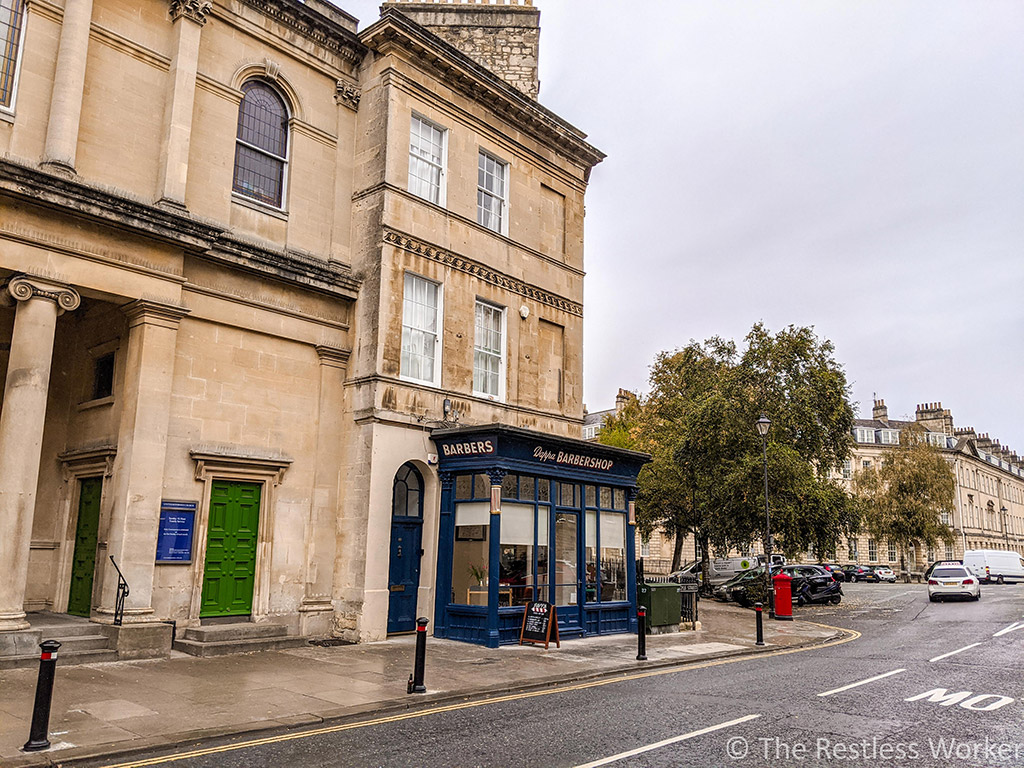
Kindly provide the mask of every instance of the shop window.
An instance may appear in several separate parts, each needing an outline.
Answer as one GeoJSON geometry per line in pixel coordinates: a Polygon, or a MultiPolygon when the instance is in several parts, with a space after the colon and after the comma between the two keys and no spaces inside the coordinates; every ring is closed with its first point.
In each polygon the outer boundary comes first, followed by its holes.
{"type": "Polygon", "coordinates": [[[501,497],[507,499],[519,499],[518,482],[518,476],[514,474],[507,474],[502,481],[502,486],[501,497]]]}
{"type": "Polygon", "coordinates": [[[415,114],[411,118],[409,173],[409,192],[437,205],[445,205],[445,187],[447,130],[415,114]]]}
{"type": "Polygon", "coordinates": [[[597,507],[597,490],[595,486],[587,485],[585,488],[585,505],[588,507],[597,507]]]}
{"type": "Polygon", "coordinates": [[[23,0],[0,0],[0,36],[2,36],[2,50],[0,50],[0,109],[10,110],[14,107],[17,78],[21,49],[24,11],[25,5],[23,0]]]}
{"type": "MultiPolygon", "coordinates": [[[[501,513],[500,528],[501,532],[499,601],[501,605],[524,605],[533,598],[538,589],[534,571],[534,547],[537,511],[533,505],[519,504],[503,504],[501,513]]],[[[546,543],[546,535],[541,538],[546,543]]]]}
{"type": "Polygon", "coordinates": [[[457,475],[455,483],[455,495],[457,499],[472,499],[472,475],[457,475]]]}
{"type": "Polygon", "coordinates": [[[604,509],[612,508],[613,504],[611,488],[604,486],[600,487],[600,506],[604,509]]]}
{"type": "Polygon", "coordinates": [[[463,502],[455,504],[455,537],[452,562],[452,602],[461,604],[488,605],[489,559],[488,539],[490,520],[489,502],[463,502]]]}
{"type": "Polygon", "coordinates": [[[113,392],[115,353],[110,352],[93,359],[93,377],[91,399],[94,400],[111,397],[113,392]]]}
{"type": "Polygon", "coordinates": [[[288,112],[284,101],[270,85],[258,80],[250,80],[242,85],[243,96],[238,115],[233,190],[243,196],[282,209],[288,146],[288,112]]]}
{"type": "Polygon", "coordinates": [[[555,519],[554,603],[558,606],[573,606],[578,604],[578,590],[577,585],[578,557],[577,552],[578,518],[576,514],[568,513],[557,513],[555,519]]]}
{"type": "Polygon", "coordinates": [[[558,502],[559,506],[574,508],[578,507],[578,486],[573,483],[559,483],[559,497],[558,502]]]}
{"type": "Polygon", "coordinates": [[[402,466],[396,474],[393,484],[393,516],[408,517],[422,517],[423,507],[423,481],[421,475],[415,467],[407,463],[402,466]]]}
{"type": "Polygon", "coordinates": [[[600,516],[600,538],[601,554],[598,573],[600,581],[599,597],[602,602],[626,600],[626,527],[625,514],[601,510],[600,516]]]}
{"type": "Polygon", "coordinates": [[[612,508],[618,510],[627,510],[625,490],[617,488],[613,490],[613,499],[612,508]]]}
{"type": "Polygon", "coordinates": [[[508,165],[485,152],[480,150],[478,158],[478,223],[485,227],[501,234],[507,234],[508,165]]]}
{"type": "Polygon", "coordinates": [[[499,400],[505,400],[505,309],[477,300],[475,307],[475,329],[473,383],[473,394],[499,400]]]}
{"type": "Polygon", "coordinates": [[[439,284],[408,272],[405,274],[400,371],[403,378],[440,386],[440,355],[442,290],[439,284]]]}
{"type": "Polygon", "coordinates": [[[538,501],[545,502],[550,502],[551,498],[551,481],[544,479],[539,479],[537,486],[537,491],[538,501]]]}
{"type": "Polygon", "coordinates": [[[473,476],[473,498],[478,499],[490,499],[490,487],[491,483],[490,478],[487,474],[480,473],[473,476]]]}
{"type": "Polygon", "coordinates": [[[519,498],[531,501],[535,500],[535,478],[531,476],[521,476],[519,480],[519,498]]]}

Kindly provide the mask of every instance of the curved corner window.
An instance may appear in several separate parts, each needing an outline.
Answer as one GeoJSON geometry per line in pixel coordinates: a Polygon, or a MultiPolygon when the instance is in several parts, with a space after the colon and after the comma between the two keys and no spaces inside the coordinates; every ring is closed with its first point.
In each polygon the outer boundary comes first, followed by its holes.
{"type": "Polygon", "coordinates": [[[0,109],[9,110],[13,108],[16,89],[18,68],[20,59],[23,22],[25,5],[23,0],[0,0],[0,36],[2,40],[0,51],[0,109]]]}
{"type": "Polygon", "coordinates": [[[234,170],[233,191],[243,196],[282,209],[288,143],[288,112],[284,101],[273,88],[257,79],[242,84],[243,98],[239,109],[234,170]]]}

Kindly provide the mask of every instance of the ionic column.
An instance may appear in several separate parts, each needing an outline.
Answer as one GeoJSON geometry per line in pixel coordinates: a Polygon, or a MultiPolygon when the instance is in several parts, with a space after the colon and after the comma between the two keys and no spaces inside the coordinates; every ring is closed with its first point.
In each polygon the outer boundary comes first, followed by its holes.
{"type": "Polygon", "coordinates": [[[27,573],[56,320],[62,312],[73,310],[80,305],[80,296],[74,289],[54,282],[27,276],[16,276],[3,289],[17,304],[0,421],[0,631],[22,630],[29,627],[23,607],[26,588],[27,573]]]}
{"type": "Polygon", "coordinates": [[[82,105],[93,0],[65,0],[64,9],[44,151],[43,166],[68,173],[75,174],[76,153],[82,105]]]}
{"type": "Polygon", "coordinates": [[[170,0],[170,15],[174,30],[174,50],[167,85],[163,148],[159,172],[158,199],[177,207],[184,207],[199,48],[201,31],[212,5],[206,0],[170,0]]]}
{"type": "MultiPolygon", "coordinates": [[[[122,308],[128,319],[129,330],[118,440],[110,494],[113,504],[108,534],[107,554],[113,556],[129,584],[130,592],[125,603],[124,622],[145,621],[152,612],[153,577],[169,418],[177,329],[188,310],[180,307],[139,299],[122,308]]],[[[113,616],[116,595],[117,575],[108,559],[103,559],[104,574],[98,614],[113,616]]]]}
{"type": "Polygon", "coordinates": [[[320,373],[315,473],[306,545],[305,592],[300,609],[300,635],[328,634],[331,630],[333,615],[332,597],[338,538],[338,508],[344,409],[344,381],[350,351],[319,345],[316,349],[320,363],[320,373]]]}

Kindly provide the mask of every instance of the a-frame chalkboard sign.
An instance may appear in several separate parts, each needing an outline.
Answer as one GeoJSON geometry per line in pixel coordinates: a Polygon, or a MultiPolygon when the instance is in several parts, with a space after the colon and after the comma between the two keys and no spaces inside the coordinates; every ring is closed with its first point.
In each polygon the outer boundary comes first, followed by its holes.
{"type": "Polygon", "coordinates": [[[549,648],[549,643],[553,640],[560,649],[560,643],[556,607],[550,603],[538,601],[531,601],[526,604],[520,635],[519,644],[544,644],[545,649],[549,648]]]}

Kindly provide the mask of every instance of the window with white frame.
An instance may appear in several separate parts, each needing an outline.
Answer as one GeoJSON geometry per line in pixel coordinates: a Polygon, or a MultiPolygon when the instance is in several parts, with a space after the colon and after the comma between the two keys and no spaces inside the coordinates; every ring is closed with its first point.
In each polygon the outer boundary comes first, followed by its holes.
{"type": "Polygon", "coordinates": [[[852,479],[852,460],[844,460],[842,467],[842,477],[845,479],[852,479]]]}
{"type": "Polygon", "coordinates": [[[442,291],[440,284],[407,272],[405,276],[404,291],[401,358],[400,369],[403,378],[440,385],[440,344],[442,291]]]}
{"type": "Polygon", "coordinates": [[[409,172],[409,192],[438,205],[445,205],[445,164],[447,131],[425,119],[414,114],[411,118],[409,172]]]}
{"type": "Polygon", "coordinates": [[[872,465],[870,460],[862,460],[862,469],[870,469],[872,465]]]}
{"type": "Polygon", "coordinates": [[[899,432],[895,430],[881,430],[881,443],[893,445],[899,444],[899,432]]]}
{"type": "Polygon", "coordinates": [[[889,540],[888,545],[888,561],[891,563],[897,561],[897,548],[895,543],[889,540]]]}
{"type": "Polygon", "coordinates": [[[858,442],[869,443],[875,443],[875,432],[873,429],[865,428],[857,428],[856,433],[856,439],[858,442]]]}
{"type": "Polygon", "coordinates": [[[876,562],[878,558],[877,547],[877,542],[873,539],[868,539],[868,557],[870,562],[876,562]]]}
{"type": "Polygon", "coordinates": [[[17,75],[20,60],[25,6],[24,0],[0,0],[0,72],[0,109],[9,110],[13,108],[16,89],[17,75]]]}
{"type": "Polygon", "coordinates": [[[507,233],[507,195],[508,165],[481,150],[479,154],[478,167],[478,223],[496,232],[503,234],[507,233]]]}
{"type": "Polygon", "coordinates": [[[482,301],[477,301],[475,308],[475,327],[473,389],[474,394],[500,400],[504,398],[505,338],[505,309],[482,301]]]}

